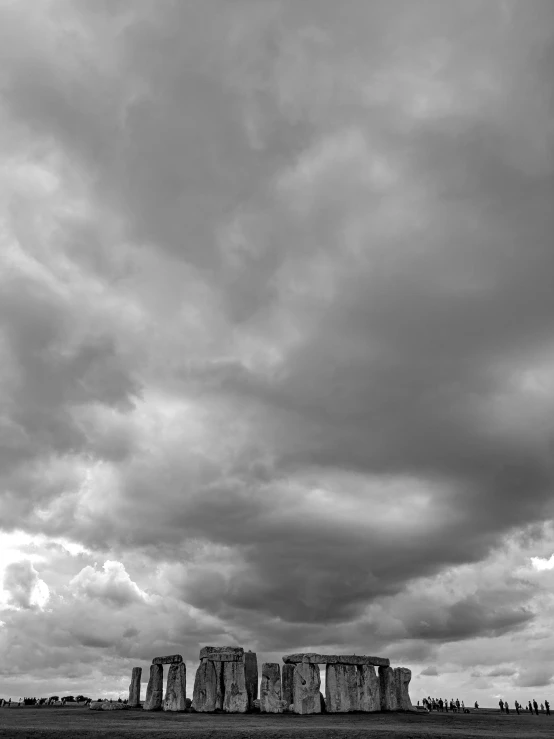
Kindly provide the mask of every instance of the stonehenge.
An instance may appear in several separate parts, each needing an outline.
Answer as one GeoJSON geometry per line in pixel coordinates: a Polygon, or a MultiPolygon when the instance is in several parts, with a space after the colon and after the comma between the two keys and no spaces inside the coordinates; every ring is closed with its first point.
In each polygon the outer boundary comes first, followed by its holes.
{"type": "MultiPolygon", "coordinates": [[[[142,706],[143,710],[150,711],[162,710],[167,711],[186,711],[186,668],[181,655],[171,655],[163,657],[154,658],[150,667],[150,675],[146,692],[146,698],[142,706]],[[163,694],[163,666],[166,664],[170,665],[168,675],[165,698],[163,694]]],[[[140,693],[142,668],[136,666],[132,671],[132,677],[129,689],[129,697],[128,704],[131,708],[140,706],[140,693]]]]}
{"type": "Polygon", "coordinates": [[[199,712],[210,712],[220,710],[231,713],[244,713],[252,709],[258,693],[258,670],[256,654],[252,652],[244,652],[243,647],[205,647],[200,650],[200,664],[196,673],[193,696],[193,708],[199,712]]]}
{"type": "MultiPolygon", "coordinates": [[[[263,713],[277,713],[292,712],[298,714],[410,711],[414,710],[409,696],[410,670],[402,667],[392,668],[388,658],[358,655],[327,655],[316,653],[297,653],[283,656],[283,666],[274,662],[262,663],[260,693],[258,700],[258,667],[256,654],[241,647],[202,647],[199,656],[200,663],[195,676],[192,704],[186,698],[186,669],[180,654],[152,659],[143,710],[243,713],[258,709],[263,713]],[[169,665],[166,693],[163,697],[163,665],[169,665]],[[325,696],[321,692],[320,665],[325,665],[325,696]]],[[[140,707],[141,667],[134,667],[129,688],[129,707],[140,707]]]]}
{"type": "Polygon", "coordinates": [[[292,710],[298,714],[321,713],[323,703],[326,712],[335,713],[359,711],[363,712],[413,710],[408,690],[409,683],[411,679],[411,671],[406,668],[390,668],[390,661],[386,658],[352,655],[326,655],[311,653],[284,655],[283,682],[282,693],[285,698],[284,682],[284,670],[288,667],[286,696],[290,697],[290,676],[292,671],[292,710]],[[326,664],[325,699],[321,701],[319,664],[326,664]],[[377,665],[379,674],[374,673],[377,665]]]}

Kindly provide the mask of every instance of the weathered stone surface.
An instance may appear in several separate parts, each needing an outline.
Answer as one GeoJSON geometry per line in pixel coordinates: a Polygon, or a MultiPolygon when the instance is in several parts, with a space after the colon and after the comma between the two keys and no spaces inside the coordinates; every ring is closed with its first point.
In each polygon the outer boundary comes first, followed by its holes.
{"type": "Polygon", "coordinates": [[[129,708],[128,704],[116,702],[102,701],[94,701],[89,704],[89,710],[103,710],[107,711],[112,710],[125,710],[129,708]]]}
{"type": "Polygon", "coordinates": [[[186,707],[186,668],[184,663],[172,664],[169,668],[167,682],[166,693],[163,706],[164,711],[185,711],[186,707]]]}
{"type": "Polygon", "coordinates": [[[258,671],[257,654],[250,651],[244,653],[245,677],[245,681],[249,704],[249,709],[252,709],[254,701],[258,698],[258,671]]]}
{"type": "Polygon", "coordinates": [[[396,688],[397,702],[399,710],[411,711],[414,710],[409,694],[409,684],[411,680],[411,669],[400,667],[394,669],[394,679],[396,688]]]}
{"type": "Polygon", "coordinates": [[[181,655],[176,654],[174,655],[165,656],[161,657],[157,657],[152,660],[152,664],[162,665],[169,664],[182,663],[183,659],[181,655]]]}
{"type": "MultiPolygon", "coordinates": [[[[218,702],[218,693],[221,694],[221,688],[218,684],[218,675],[216,669],[216,665],[213,662],[203,659],[196,672],[193,694],[193,701],[192,705],[197,712],[211,712],[222,707],[218,702]]],[[[221,669],[221,664],[217,665],[221,669]]]]}
{"type": "Polygon", "coordinates": [[[315,653],[297,653],[295,654],[286,655],[282,657],[284,664],[298,664],[304,662],[316,664],[339,664],[362,665],[370,665],[386,667],[390,665],[390,659],[370,656],[348,655],[326,655],[315,653]]]}
{"type": "Polygon", "coordinates": [[[246,685],[245,662],[223,662],[223,711],[231,713],[244,713],[248,711],[249,707],[249,700],[246,685]]]}
{"type": "Polygon", "coordinates": [[[293,702],[293,677],[295,668],[295,664],[284,664],[281,675],[281,685],[282,699],[286,702],[289,707],[293,702]]]}
{"type": "Polygon", "coordinates": [[[280,665],[277,663],[264,663],[262,666],[262,673],[260,691],[260,711],[266,713],[281,713],[284,711],[281,690],[281,682],[280,665]]]}
{"type": "Polygon", "coordinates": [[[224,688],[224,678],[223,680],[224,662],[213,662],[216,675],[216,710],[223,710],[224,688]]]}
{"type": "Polygon", "coordinates": [[[293,676],[293,698],[294,712],[298,714],[309,714],[321,712],[320,694],[320,673],[318,665],[307,662],[296,664],[293,676]]]}
{"type": "Polygon", "coordinates": [[[381,711],[380,682],[379,676],[376,674],[375,667],[371,665],[364,665],[358,668],[359,672],[359,690],[360,710],[367,712],[381,711]]]}
{"type": "Polygon", "coordinates": [[[398,700],[393,667],[379,667],[380,697],[381,710],[386,711],[394,711],[398,710],[398,700]]]}
{"type": "Polygon", "coordinates": [[[354,665],[328,664],[326,668],[326,709],[328,713],[360,711],[368,712],[380,710],[380,701],[379,680],[372,665],[354,665]]]}
{"type": "Polygon", "coordinates": [[[150,711],[159,710],[162,708],[163,690],[163,666],[160,664],[152,664],[150,668],[150,676],[147,688],[145,701],[143,705],[143,710],[150,711]]]}
{"type": "Polygon", "coordinates": [[[132,670],[131,682],[129,688],[129,694],[128,705],[131,707],[136,707],[140,705],[141,678],[142,672],[142,667],[134,667],[132,670]]]}
{"type": "Polygon", "coordinates": [[[240,662],[244,661],[244,656],[236,653],[223,652],[210,654],[202,659],[208,659],[213,662],[218,662],[222,663],[225,662],[240,662]]]}
{"type": "Polygon", "coordinates": [[[231,657],[233,655],[242,659],[245,650],[241,647],[231,647],[227,646],[219,647],[206,646],[200,650],[199,659],[201,660],[205,658],[215,661],[237,661],[231,657]],[[224,655],[224,659],[219,659],[214,655],[224,655]]]}

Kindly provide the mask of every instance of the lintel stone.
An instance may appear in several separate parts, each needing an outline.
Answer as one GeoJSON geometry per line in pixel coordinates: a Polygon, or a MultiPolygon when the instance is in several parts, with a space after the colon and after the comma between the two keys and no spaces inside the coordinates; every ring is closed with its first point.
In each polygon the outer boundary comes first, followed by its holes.
{"type": "Polygon", "coordinates": [[[152,660],[152,664],[162,665],[165,664],[169,664],[182,663],[183,659],[181,655],[177,654],[173,655],[165,656],[161,657],[157,657],[152,660]]]}
{"type": "Polygon", "coordinates": [[[299,664],[303,663],[318,664],[338,664],[361,665],[371,665],[379,667],[386,667],[390,666],[390,659],[372,656],[352,655],[326,655],[315,653],[297,653],[295,654],[286,655],[282,657],[284,664],[299,664]]]}

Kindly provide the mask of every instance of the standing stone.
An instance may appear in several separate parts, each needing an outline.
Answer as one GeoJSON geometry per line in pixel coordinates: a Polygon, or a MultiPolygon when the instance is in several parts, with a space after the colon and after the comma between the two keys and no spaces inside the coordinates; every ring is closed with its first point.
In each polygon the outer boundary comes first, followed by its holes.
{"type": "MultiPolygon", "coordinates": [[[[216,667],[213,662],[203,659],[200,664],[196,673],[193,694],[193,702],[192,704],[197,712],[212,712],[221,707],[218,703],[218,693],[221,694],[221,688],[218,684],[218,677],[216,667]]],[[[223,663],[218,663],[218,667],[221,668],[223,663]]]]}
{"type": "Polygon", "coordinates": [[[142,673],[142,667],[135,667],[132,669],[132,673],[131,682],[129,688],[129,694],[128,705],[131,707],[135,707],[140,706],[141,677],[142,673]]]}
{"type": "Polygon", "coordinates": [[[389,667],[379,667],[380,694],[381,710],[386,711],[395,711],[399,709],[396,683],[393,668],[389,667]]]}
{"type": "Polygon", "coordinates": [[[294,712],[298,714],[306,714],[321,713],[320,690],[320,673],[318,665],[307,662],[296,664],[293,679],[293,696],[294,712]]]}
{"type": "Polygon", "coordinates": [[[258,697],[258,670],[257,655],[250,651],[244,653],[245,675],[246,691],[247,691],[249,706],[249,711],[254,707],[254,702],[258,697]]]}
{"type": "Polygon", "coordinates": [[[163,690],[163,665],[159,664],[152,664],[150,668],[150,676],[146,693],[146,699],[143,706],[143,710],[150,711],[159,710],[162,708],[163,690]]]}
{"type": "Polygon", "coordinates": [[[380,683],[378,675],[376,674],[374,666],[370,665],[364,665],[358,667],[359,710],[366,712],[375,712],[381,710],[380,683]]]}
{"type": "Polygon", "coordinates": [[[394,678],[397,698],[398,710],[404,710],[408,711],[413,709],[412,703],[409,694],[409,684],[411,680],[411,669],[400,667],[394,669],[394,678]]]}
{"type": "Polygon", "coordinates": [[[293,677],[296,665],[294,664],[284,664],[282,669],[281,684],[282,699],[290,706],[293,702],[293,677]]]}
{"type": "Polygon", "coordinates": [[[175,664],[171,664],[168,673],[166,693],[163,707],[164,711],[185,711],[186,705],[186,668],[183,662],[175,664]]]}
{"type": "Polygon", "coordinates": [[[262,674],[260,690],[260,711],[266,713],[282,713],[284,709],[284,703],[282,699],[281,688],[280,664],[276,663],[264,663],[262,666],[262,674]]]}
{"type": "Polygon", "coordinates": [[[347,712],[361,710],[359,704],[358,674],[356,665],[350,665],[335,663],[331,663],[326,665],[326,708],[327,712],[332,713],[347,712]]]}
{"type": "Polygon", "coordinates": [[[248,711],[249,707],[249,700],[246,687],[245,662],[223,662],[223,695],[223,711],[231,713],[244,713],[248,711]]]}

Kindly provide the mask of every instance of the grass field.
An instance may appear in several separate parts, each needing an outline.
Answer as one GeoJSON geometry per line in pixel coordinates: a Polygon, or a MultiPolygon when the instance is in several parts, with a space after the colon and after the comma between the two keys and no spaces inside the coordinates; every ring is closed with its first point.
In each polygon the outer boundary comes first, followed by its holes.
{"type": "Polygon", "coordinates": [[[226,739],[296,739],[315,739],[321,737],[328,739],[370,737],[374,739],[446,739],[450,737],[461,739],[500,737],[504,739],[554,737],[554,716],[504,715],[497,710],[485,709],[469,714],[436,713],[428,714],[380,714],[320,715],[308,716],[253,714],[249,715],[150,713],[137,709],[122,711],[94,711],[79,707],[25,707],[21,708],[0,709],[0,737],[12,739],[43,737],[50,739],[65,738],[85,739],[147,737],[151,739],[170,739],[187,735],[204,739],[215,737],[226,739]]]}

